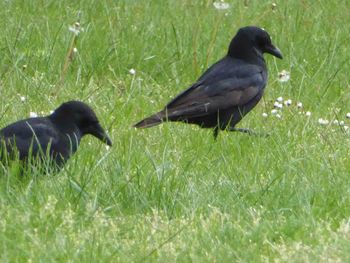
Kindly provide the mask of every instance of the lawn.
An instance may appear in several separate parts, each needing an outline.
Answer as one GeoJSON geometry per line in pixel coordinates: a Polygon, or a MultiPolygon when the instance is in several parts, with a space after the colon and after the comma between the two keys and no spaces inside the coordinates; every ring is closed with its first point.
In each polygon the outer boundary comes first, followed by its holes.
{"type": "Polygon", "coordinates": [[[214,7],[212,0],[101,0],[67,1],[46,0],[4,1],[0,1],[0,127],[33,114],[45,115],[67,100],[82,100],[92,106],[115,144],[110,149],[91,136],[84,138],[78,151],[60,173],[43,175],[34,170],[25,177],[18,176],[15,170],[0,168],[0,262],[350,262],[350,119],[345,118],[350,109],[349,75],[350,69],[350,1],[309,0],[299,1],[289,0],[272,2],[259,0],[230,1],[228,9],[221,10],[214,7]],[[257,132],[270,133],[267,138],[236,133],[222,132],[215,143],[211,131],[190,125],[170,123],[144,130],[131,128],[134,123],[162,108],[168,101],[195,81],[206,68],[226,54],[229,42],[239,28],[248,25],[259,25],[267,30],[284,55],[283,61],[266,54],[269,78],[263,101],[237,126],[250,128],[257,132]],[[283,108],[272,114],[273,104],[278,97],[282,97],[283,108]],[[284,70],[290,73],[290,80],[281,82],[278,74],[284,70]],[[292,106],[284,105],[286,99],[292,100],[292,106]]]}

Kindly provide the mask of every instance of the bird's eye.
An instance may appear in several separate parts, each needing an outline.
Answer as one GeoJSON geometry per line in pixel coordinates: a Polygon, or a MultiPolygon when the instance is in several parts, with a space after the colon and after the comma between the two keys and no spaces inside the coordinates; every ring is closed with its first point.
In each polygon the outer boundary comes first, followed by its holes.
{"type": "Polygon", "coordinates": [[[263,47],[268,43],[268,39],[267,39],[264,37],[257,37],[256,41],[258,45],[258,46],[263,47]]]}
{"type": "Polygon", "coordinates": [[[94,120],[89,122],[92,124],[95,125],[99,123],[98,120],[94,120]]]}
{"type": "Polygon", "coordinates": [[[93,126],[99,123],[98,120],[92,119],[84,119],[83,121],[84,125],[89,126],[93,126]]]}

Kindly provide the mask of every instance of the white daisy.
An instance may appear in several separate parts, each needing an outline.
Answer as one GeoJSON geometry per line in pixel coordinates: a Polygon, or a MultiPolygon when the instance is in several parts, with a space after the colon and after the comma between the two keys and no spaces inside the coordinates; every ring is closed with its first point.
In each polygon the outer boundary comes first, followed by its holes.
{"type": "Polygon", "coordinates": [[[329,123],[329,121],[325,119],[321,118],[319,118],[318,121],[319,124],[322,125],[328,125],[329,123]]]}
{"type": "Polygon", "coordinates": [[[283,108],[283,104],[279,103],[280,102],[275,102],[274,105],[275,108],[282,109],[283,108]]]}
{"type": "Polygon", "coordinates": [[[286,71],[287,70],[282,70],[278,75],[278,81],[282,83],[286,82],[290,80],[290,72],[286,71]]]}
{"type": "Polygon", "coordinates": [[[283,103],[283,97],[278,97],[276,100],[276,101],[281,103],[282,101],[283,103]]]}
{"type": "Polygon", "coordinates": [[[276,115],[278,112],[278,110],[277,109],[273,109],[272,111],[271,109],[271,113],[272,115],[276,115]]]}
{"type": "Polygon", "coordinates": [[[230,6],[230,4],[222,1],[218,2],[214,2],[213,5],[217,10],[225,10],[229,8],[230,6]]]}
{"type": "Polygon", "coordinates": [[[30,118],[33,118],[38,117],[38,114],[34,112],[30,112],[29,114],[30,118]]]}
{"type": "Polygon", "coordinates": [[[290,106],[292,104],[292,100],[291,99],[287,99],[289,100],[284,101],[284,103],[286,106],[290,106]]]}

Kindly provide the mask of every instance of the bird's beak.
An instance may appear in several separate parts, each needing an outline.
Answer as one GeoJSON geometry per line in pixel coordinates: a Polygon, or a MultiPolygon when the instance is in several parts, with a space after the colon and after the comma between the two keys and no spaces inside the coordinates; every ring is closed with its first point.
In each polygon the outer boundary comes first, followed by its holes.
{"type": "Polygon", "coordinates": [[[103,142],[107,144],[108,146],[112,146],[112,142],[111,140],[99,123],[97,123],[90,129],[89,133],[99,139],[103,142]]]}
{"type": "Polygon", "coordinates": [[[283,59],[282,53],[281,52],[278,48],[271,44],[269,46],[268,44],[265,48],[265,52],[270,54],[278,58],[283,59]]]}

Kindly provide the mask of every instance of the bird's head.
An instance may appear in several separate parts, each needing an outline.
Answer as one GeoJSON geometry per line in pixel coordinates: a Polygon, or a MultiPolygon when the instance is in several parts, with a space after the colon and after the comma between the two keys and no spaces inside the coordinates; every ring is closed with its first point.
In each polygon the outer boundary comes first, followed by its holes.
{"type": "Polygon", "coordinates": [[[278,58],[282,59],[282,53],[277,47],[273,45],[270,37],[268,33],[264,29],[254,26],[249,26],[240,28],[236,35],[231,41],[228,54],[233,57],[243,59],[247,57],[248,59],[253,54],[262,57],[263,53],[268,53],[278,58]]]}
{"type": "Polygon", "coordinates": [[[54,111],[50,117],[56,121],[62,124],[66,127],[70,125],[78,127],[82,135],[90,134],[94,136],[110,146],[112,146],[112,142],[107,134],[100,124],[98,119],[94,111],[86,104],[82,102],[78,101],[70,101],[64,103],[54,111]]]}

